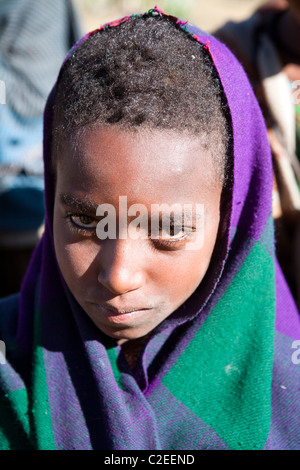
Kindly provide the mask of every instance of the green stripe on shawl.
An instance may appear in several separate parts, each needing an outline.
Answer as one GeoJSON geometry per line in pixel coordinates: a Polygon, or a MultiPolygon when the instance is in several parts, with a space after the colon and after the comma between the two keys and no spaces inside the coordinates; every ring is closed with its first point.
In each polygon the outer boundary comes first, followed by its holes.
{"type": "Polygon", "coordinates": [[[195,337],[170,371],[162,380],[172,394],[215,430],[232,450],[244,449],[262,449],[267,439],[270,427],[271,411],[271,388],[273,357],[273,333],[275,313],[274,270],[273,260],[260,243],[256,243],[234,279],[195,337]],[[185,382],[181,381],[185,376],[185,382]]]}
{"type": "Polygon", "coordinates": [[[0,437],[0,450],[15,450],[20,449],[24,450],[33,449],[29,442],[28,401],[26,389],[18,389],[6,395],[0,401],[0,414],[1,418],[0,437]],[[3,432],[4,429],[7,432],[3,432]]]}
{"type": "MultiPolygon", "coordinates": [[[[40,345],[41,341],[39,310],[36,307],[35,321],[34,346],[32,360],[32,387],[18,389],[6,394],[0,398],[0,414],[1,418],[0,429],[0,450],[19,450],[32,449],[55,450],[55,444],[52,431],[52,427],[48,397],[45,368],[43,356],[43,349],[40,345]]],[[[36,291],[39,292],[39,284],[36,291]]],[[[36,305],[40,303],[37,300],[36,305]]]]}
{"type": "MultiPolygon", "coordinates": [[[[41,347],[40,318],[38,307],[35,316],[35,332],[33,353],[32,360],[32,387],[26,388],[21,388],[1,396],[0,403],[0,414],[1,418],[0,431],[0,450],[12,450],[17,449],[22,450],[35,448],[48,450],[55,449],[49,405],[44,361],[43,356],[43,348],[41,347]]],[[[37,285],[37,292],[39,292],[39,285],[37,285]]]]}
{"type": "MultiPolygon", "coordinates": [[[[36,448],[46,450],[55,450],[55,444],[52,429],[51,417],[49,404],[45,368],[43,354],[43,349],[41,345],[40,315],[38,310],[39,302],[36,302],[37,310],[35,316],[35,341],[33,357],[33,374],[32,379],[33,383],[32,390],[32,418],[34,425],[34,434],[33,438],[36,443],[36,448]]],[[[39,292],[39,284],[38,284],[36,292],[39,292]]]]}
{"type": "Polygon", "coordinates": [[[122,374],[119,369],[117,362],[118,360],[118,356],[117,351],[115,347],[109,347],[111,348],[107,348],[107,353],[115,380],[120,388],[123,389],[123,385],[122,374]]]}

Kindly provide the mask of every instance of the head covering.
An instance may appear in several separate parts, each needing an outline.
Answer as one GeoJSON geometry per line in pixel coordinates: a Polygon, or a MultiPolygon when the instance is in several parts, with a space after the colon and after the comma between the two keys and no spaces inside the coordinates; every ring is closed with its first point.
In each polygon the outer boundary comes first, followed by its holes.
{"type": "MultiPolygon", "coordinates": [[[[0,436],[0,448],[144,450],[168,449],[294,449],[300,447],[299,421],[300,417],[299,390],[300,367],[297,363],[297,341],[300,337],[298,313],[276,260],[271,210],[272,178],[271,158],[263,118],[244,71],[227,48],[214,38],[190,25],[171,17],[171,21],[178,24],[209,50],[225,93],[232,123],[232,184],[226,191],[231,207],[226,233],[219,251],[214,253],[206,278],[183,305],[154,330],[143,350],[134,371],[130,370],[119,345],[99,331],[76,302],[65,285],[56,262],[52,231],[54,190],[50,159],[52,111],[55,89],[49,99],[45,112],[44,159],[45,163],[46,219],[44,235],[36,250],[22,287],[16,319],[7,315],[0,325],[0,337],[5,340],[7,363],[0,366],[2,394],[0,403],[7,403],[1,412],[3,427],[0,436]]],[[[0,308],[4,311],[13,310],[13,299],[7,299],[0,308]]],[[[164,15],[156,9],[147,14],[164,15]]],[[[107,27],[115,27],[126,18],[107,27]]]]}

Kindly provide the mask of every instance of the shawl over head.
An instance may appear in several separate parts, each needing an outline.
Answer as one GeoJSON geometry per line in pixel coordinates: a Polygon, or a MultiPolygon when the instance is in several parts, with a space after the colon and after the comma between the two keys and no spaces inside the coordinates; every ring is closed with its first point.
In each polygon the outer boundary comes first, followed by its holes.
{"type": "MultiPolygon", "coordinates": [[[[231,213],[222,249],[213,255],[207,278],[182,306],[154,330],[133,373],[129,367],[118,345],[99,331],[74,300],[61,279],[53,247],[52,220],[54,190],[50,167],[51,128],[53,93],[48,102],[45,113],[45,137],[44,141],[46,216],[45,233],[36,250],[22,287],[20,298],[9,298],[0,304],[0,337],[6,344],[6,364],[0,364],[1,409],[0,448],[17,449],[178,449],[300,449],[300,402],[299,389],[300,367],[295,340],[300,340],[300,330],[298,314],[275,257],[271,210],[272,176],[271,158],[263,118],[243,69],[226,47],[214,38],[191,26],[173,18],[189,34],[208,48],[221,81],[231,114],[233,141],[232,187],[227,190],[231,200],[231,213]]],[[[164,14],[155,9],[153,15],[164,14]]]]}

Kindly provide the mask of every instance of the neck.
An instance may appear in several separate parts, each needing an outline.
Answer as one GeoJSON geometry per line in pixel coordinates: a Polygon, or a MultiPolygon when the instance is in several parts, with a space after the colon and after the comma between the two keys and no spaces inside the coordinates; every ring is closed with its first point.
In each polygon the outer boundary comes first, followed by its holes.
{"type": "Polygon", "coordinates": [[[143,337],[123,342],[121,345],[122,351],[131,369],[133,370],[140,355],[141,351],[142,350],[150,335],[151,334],[148,334],[143,337]]]}

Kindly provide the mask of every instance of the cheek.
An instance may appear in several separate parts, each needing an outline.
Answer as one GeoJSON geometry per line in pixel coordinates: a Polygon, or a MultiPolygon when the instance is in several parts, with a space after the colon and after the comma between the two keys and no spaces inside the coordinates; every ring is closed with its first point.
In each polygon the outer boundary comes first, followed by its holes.
{"type": "Polygon", "coordinates": [[[169,273],[172,272],[170,279],[175,296],[185,297],[184,301],[190,296],[202,281],[210,264],[216,241],[219,223],[219,217],[217,216],[208,220],[205,228],[203,244],[202,248],[183,252],[181,260],[169,267],[169,273]]]}
{"type": "Polygon", "coordinates": [[[67,282],[72,280],[73,281],[82,278],[87,270],[86,261],[83,250],[82,251],[78,245],[79,244],[65,245],[61,240],[55,245],[57,258],[61,270],[63,275],[67,282]]]}
{"type": "Polygon", "coordinates": [[[54,244],[57,261],[63,276],[70,288],[80,280],[82,281],[85,277],[95,257],[94,250],[90,243],[86,243],[74,242],[66,221],[61,222],[58,218],[54,216],[54,244]]]}
{"type": "Polygon", "coordinates": [[[204,247],[200,250],[179,252],[176,257],[172,257],[164,262],[158,263],[160,277],[156,283],[165,297],[168,297],[169,302],[172,304],[174,309],[176,308],[189,298],[201,282],[209,266],[212,250],[210,246],[208,250],[204,247]]]}

